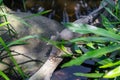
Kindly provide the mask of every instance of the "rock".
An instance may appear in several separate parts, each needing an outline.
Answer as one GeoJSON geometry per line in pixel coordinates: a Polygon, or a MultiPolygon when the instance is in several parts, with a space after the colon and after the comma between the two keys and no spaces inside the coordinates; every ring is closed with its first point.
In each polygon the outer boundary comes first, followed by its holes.
{"type": "MultiPolygon", "coordinates": [[[[10,25],[14,28],[17,33],[18,37],[17,39],[23,37],[30,35],[36,35],[43,36],[49,39],[52,35],[56,35],[57,32],[62,32],[60,31],[64,29],[65,28],[61,24],[55,21],[42,16],[38,16],[27,18],[23,18],[30,15],[33,15],[29,13],[16,12],[11,12],[14,14],[10,15],[7,15],[7,18],[10,23],[10,25]],[[24,24],[23,25],[23,21],[21,22],[22,19],[26,21],[25,22],[29,23],[30,26],[28,26],[24,24]]],[[[19,52],[19,55],[14,56],[14,57],[18,63],[19,64],[23,62],[25,64],[21,64],[22,67],[26,73],[33,72],[34,72],[40,68],[40,66],[44,63],[42,63],[39,61],[45,62],[48,57],[45,55],[49,53],[51,49],[51,45],[47,45],[45,41],[41,41],[40,39],[34,38],[35,39],[30,39],[25,41],[29,44],[23,45],[18,45],[10,47],[11,50],[13,51],[12,54],[18,54],[19,52]],[[31,60],[31,59],[34,60],[39,60],[37,61],[33,61],[25,63],[25,62],[31,60]]],[[[0,35],[3,36],[4,40],[9,39],[9,35],[2,33],[1,31],[0,34],[4,34],[5,35],[0,35]]],[[[5,69],[9,67],[8,66],[4,67],[4,69],[3,69],[2,69],[4,64],[0,63],[0,71],[1,69],[3,70],[5,69]]],[[[3,61],[8,62],[9,65],[9,61],[10,62],[8,58],[4,58],[3,61]]],[[[14,40],[16,40],[15,38],[14,40]]]]}

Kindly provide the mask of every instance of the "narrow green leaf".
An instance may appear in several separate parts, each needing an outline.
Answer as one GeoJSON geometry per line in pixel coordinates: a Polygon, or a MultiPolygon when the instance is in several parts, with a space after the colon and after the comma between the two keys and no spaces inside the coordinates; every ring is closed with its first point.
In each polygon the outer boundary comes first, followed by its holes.
{"type": "Polygon", "coordinates": [[[28,23],[23,19],[14,15],[6,13],[3,14],[6,15],[6,20],[8,15],[9,16],[17,20],[22,24],[23,24],[28,27],[32,27],[31,24],[28,23]]]}
{"type": "Polygon", "coordinates": [[[87,52],[83,55],[77,58],[72,60],[67,63],[63,64],[62,67],[67,67],[75,65],[80,65],[86,60],[92,58],[96,58],[100,56],[104,55],[113,51],[120,49],[120,45],[113,45],[115,46],[110,45],[107,47],[105,47],[98,49],[87,52]]]}
{"type": "Polygon", "coordinates": [[[110,31],[108,31],[104,29],[100,28],[90,25],[80,23],[78,24],[73,23],[69,23],[65,25],[72,31],[75,32],[82,34],[86,34],[91,33],[102,36],[108,37],[113,39],[120,40],[120,35],[114,33],[110,31]]]}
{"type": "Polygon", "coordinates": [[[24,17],[24,19],[27,18],[29,18],[42,15],[47,13],[51,12],[51,10],[47,10],[45,11],[34,14],[27,16],[24,17]]]}
{"type": "Polygon", "coordinates": [[[3,22],[5,23],[1,23],[0,26],[1,27],[5,26],[6,25],[10,23],[8,22],[3,22]]]}
{"type": "Polygon", "coordinates": [[[63,51],[68,54],[69,54],[68,50],[67,49],[63,44],[62,46],[61,44],[60,49],[62,49],[62,51],[63,51]]]}
{"type": "Polygon", "coordinates": [[[110,71],[106,74],[104,74],[106,75],[102,77],[106,78],[116,78],[114,77],[120,76],[120,66],[118,66],[118,67],[110,71]]]}
{"type": "Polygon", "coordinates": [[[97,49],[94,47],[94,43],[90,42],[86,44],[87,46],[93,49],[97,49]]]}
{"type": "Polygon", "coordinates": [[[0,70],[0,76],[1,76],[6,80],[10,80],[7,75],[0,70]]]}
{"type": "Polygon", "coordinates": [[[120,10],[119,12],[120,8],[120,4],[118,3],[117,2],[115,9],[115,15],[119,17],[120,13],[120,10]]]}
{"type": "Polygon", "coordinates": [[[119,21],[120,21],[120,20],[109,8],[105,8],[109,13],[119,21]]]}
{"type": "Polygon", "coordinates": [[[17,70],[22,77],[24,80],[25,78],[24,72],[20,69],[20,68],[16,61],[12,55],[9,49],[1,37],[0,38],[0,42],[2,46],[3,46],[10,57],[11,60],[17,69],[17,70]]]}
{"type": "Polygon", "coordinates": [[[100,68],[106,68],[118,65],[120,65],[120,61],[116,61],[118,62],[112,63],[113,62],[103,65],[104,66],[100,66],[100,68]]]}
{"type": "Polygon", "coordinates": [[[91,36],[93,37],[84,37],[76,38],[69,41],[73,43],[82,41],[89,42],[100,42],[100,43],[104,42],[108,42],[112,41],[113,42],[118,42],[115,40],[110,38],[104,37],[97,37],[91,36]]]}
{"type": "Polygon", "coordinates": [[[103,73],[74,73],[75,76],[82,76],[92,78],[99,78],[103,76],[105,74],[103,73]]]}
{"type": "Polygon", "coordinates": [[[110,31],[115,32],[113,28],[114,28],[114,27],[110,21],[108,20],[106,16],[102,15],[101,14],[102,18],[102,23],[107,30],[110,31]]]}
{"type": "Polygon", "coordinates": [[[17,40],[14,41],[8,44],[7,47],[17,44],[19,44],[20,42],[20,45],[22,41],[32,38],[38,38],[38,36],[36,35],[28,35],[30,36],[26,36],[17,40]]]}
{"type": "Polygon", "coordinates": [[[98,64],[104,65],[110,63],[114,62],[113,61],[112,59],[108,58],[104,59],[103,59],[97,63],[100,63],[98,64]]]}

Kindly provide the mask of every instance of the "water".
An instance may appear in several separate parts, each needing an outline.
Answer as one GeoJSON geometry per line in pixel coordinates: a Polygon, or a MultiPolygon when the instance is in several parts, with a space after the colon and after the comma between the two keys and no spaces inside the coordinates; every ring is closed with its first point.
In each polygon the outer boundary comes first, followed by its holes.
{"type": "MultiPolygon", "coordinates": [[[[48,10],[52,10],[51,12],[45,15],[46,16],[52,19],[54,19],[60,22],[72,22],[80,18],[80,17],[88,14],[92,11],[99,6],[101,0],[26,0],[25,4],[26,6],[27,11],[31,11],[33,13],[42,12],[40,11],[48,10]]],[[[4,2],[8,7],[13,9],[14,10],[18,10],[18,9],[22,11],[24,11],[23,4],[22,0],[4,0],[4,2]]]]}

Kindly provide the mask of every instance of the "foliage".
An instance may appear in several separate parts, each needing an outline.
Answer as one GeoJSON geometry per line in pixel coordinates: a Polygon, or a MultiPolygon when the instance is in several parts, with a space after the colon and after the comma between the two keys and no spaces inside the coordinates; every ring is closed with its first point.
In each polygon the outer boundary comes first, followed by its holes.
{"type": "Polygon", "coordinates": [[[1,71],[0,70],[0,75],[6,80],[10,80],[6,74],[1,71]]]}
{"type": "MultiPolygon", "coordinates": [[[[119,56],[120,48],[120,27],[119,29],[120,23],[120,0],[118,0],[118,2],[115,7],[114,5],[110,3],[110,8],[106,7],[105,9],[109,12],[110,16],[109,17],[111,18],[106,17],[103,15],[101,15],[102,19],[102,23],[104,27],[101,28],[85,24],[79,24],[69,23],[65,25],[72,31],[77,33],[86,35],[90,35],[90,36],[73,39],[68,42],[73,43],[74,43],[76,48],[75,49],[79,56],[74,56],[74,58],[69,62],[65,63],[62,67],[67,67],[75,65],[83,65],[81,64],[85,62],[83,61],[90,59],[96,62],[96,66],[98,67],[95,71],[94,73],[83,73],[77,72],[79,73],[74,73],[74,75],[79,76],[84,76],[92,78],[110,78],[119,79],[120,73],[120,63],[119,59],[116,59],[116,56],[119,56]],[[78,48],[79,44],[81,47],[78,48]],[[104,69],[101,71],[99,70],[104,69]]],[[[24,80],[26,77],[26,76],[21,69],[14,58],[11,54],[9,47],[16,44],[21,44],[25,43],[23,41],[30,38],[38,38],[38,36],[34,35],[36,36],[28,36],[12,42],[8,43],[5,42],[1,36],[0,39],[0,51],[5,50],[8,54],[11,60],[15,66],[17,71],[21,76],[24,80]]],[[[5,16],[9,14],[5,13],[2,8],[0,8],[0,16],[0,20],[2,16],[5,20],[4,22],[0,22],[0,27],[7,27],[9,35],[16,35],[17,33],[13,28],[12,29],[8,20],[7,22],[7,17],[5,16]]],[[[10,80],[6,74],[2,71],[0,71],[0,76],[1,76],[6,80],[10,80]]],[[[25,18],[30,18],[34,16],[37,16],[48,12],[50,11],[46,11],[44,12],[24,17],[25,18]]],[[[61,46],[60,46],[64,52],[68,53],[68,52],[63,45],[61,46]]],[[[24,24],[29,26],[31,25],[27,24],[22,20],[19,20],[24,24]]],[[[24,9],[25,11],[26,9],[24,0],[21,1],[23,1],[24,9]]],[[[0,5],[1,5],[3,0],[0,0],[0,5]]],[[[108,2],[109,2],[109,0],[105,0],[108,2]]],[[[68,56],[72,56],[74,55],[70,55],[68,56]]],[[[2,60],[0,63],[2,64],[2,60]]],[[[20,19],[18,18],[17,18],[18,20],[20,19]]],[[[56,44],[55,45],[56,47],[56,44]]]]}
{"type": "MultiPolygon", "coordinates": [[[[9,46],[12,46],[10,44],[12,44],[13,42],[12,43],[6,44],[5,41],[2,39],[2,37],[0,37],[0,45],[1,45],[0,51],[5,50],[8,53],[8,55],[15,66],[18,72],[21,75],[22,78],[25,79],[25,77],[26,76],[20,68],[16,61],[13,57],[9,49],[9,46]],[[9,46],[8,46],[9,45],[9,46]]],[[[4,10],[1,6],[0,8],[2,12],[1,13],[0,15],[1,17],[4,18],[5,21],[0,23],[0,27],[5,27],[6,26],[8,28],[8,33],[9,33],[9,35],[16,34],[16,32],[13,29],[12,30],[9,21],[7,21],[7,17],[6,17],[6,14],[4,10]]],[[[7,80],[11,80],[1,71],[0,75],[5,79],[7,80]]],[[[2,65],[2,61],[0,61],[2,65]]],[[[19,42],[16,42],[19,43],[19,42]]],[[[15,42],[14,43],[15,43],[15,42]]]]}
{"type": "MultiPolygon", "coordinates": [[[[18,44],[22,44],[26,43],[22,41],[24,41],[31,38],[35,38],[39,36],[33,35],[31,36],[27,36],[19,39],[15,41],[9,42],[5,42],[1,36],[0,39],[0,51],[2,52],[4,49],[7,53],[6,56],[7,54],[10,58],[12,62],[15,66],[13,69],[13,70],[16,69],[16,71],[20,74],[23,79],[25,79],[27,76],[26,75],[19,66],[11,53],[10,49],[9,48],[10,46],[18,44]]],[[[0,6],[0,11],[1,9],[0,14],[0,18],[5,20],[0,22],[0,27],[6,27],[7,29],[7,33],[10,33],[7,35],[11,36],[12,39],[12,35],[15,35],[15,37],[17,33],[13,28],[10,23],[7,19],[7,17],[9,14],[5,12],[7,11],[4,11],[4,6],[0,6]]],[[[1,76],[6,80],[10,80],[6,74],[4,72],[0,71],[0,76],[1,76]]],[[[20,22],[28,26],[31,26],[25,22],[25,21],[20,19],[17,17],[13,16],[13,18],[17,18],[20,22]]],[[[7,64],[0,60],[0,64],[4,64],[7,65],[7,64]]],[[[0,55],[1,60],[2,58],[2,56],[0,55]]],[[[0,35],[2,35],[1,33],[0,35]]]]}
{"type": "MultiPolygon", "coordinates": [[[[89,59],[92,60],[96,62],[96,66],[98,66],[97,71],[96,69],[94,73],[83,73],[77,72],[79,73],[74,73],[74,75],[79,76],[83,76],[95,78],[112,78],[116,79],[120,77],[117,76],[120,76],[120,63],[119,59],[116,58],[116,56],[119,56],[120,48],[120,29],[119,31],[120,23],[120,4],[119,2],[114,6],[111,5],[114,5],[110,3],[111,6],[110,7],[105,7],[106,11],[110,14],[109,17],[107,17],[103,15],[101,15],[102,19],[102,23],[103,27],[97,27],[85,24],[79,23],[81,24],[70,23],[64,24],[72,31],[81,34],[85,35],[89,35],[91,36],[86,36],[78,38],[73,39],[68,42],[70,42],[76,44],[77,46],[81,45],[83,47],[79,47],[81,52],[82,52],[82,55],[77,56],[73,58],[73,59],[66,63],[61,66],[63,67],[67,67],[77,65],[82,65],[83,62],[89,59]],[[103,71],[100,70],[103,69],[103,71]]],[[[108,1],[110,0],[105,0],[108,1]]]]}
{"type": "Polygon", "coordinates": [[[3,0],[0,0],[0,5],[2,5],[3,0]]]}

